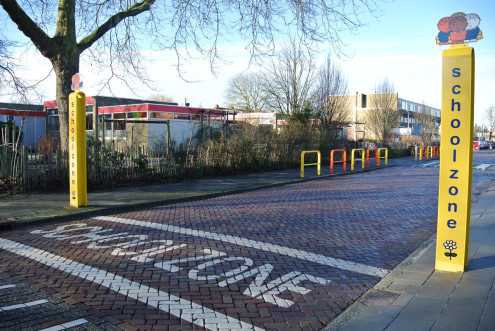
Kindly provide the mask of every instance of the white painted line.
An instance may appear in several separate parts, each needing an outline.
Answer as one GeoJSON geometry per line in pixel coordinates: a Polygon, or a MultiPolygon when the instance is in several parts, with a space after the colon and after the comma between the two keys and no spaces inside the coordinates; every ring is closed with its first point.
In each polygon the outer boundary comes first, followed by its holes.
{"type": "Polygon", "coordinates": [[[26,257],[33,260],[51,267],[100,285],[118,293],[164,311],[181,319],[205,328],[214,329],[230,329],[263,330],[248,323],[241,321],[166,292],[135,282],[112,273],[77,262],[70,259],[55,255],[49,252],[19,243],[6,239],[0,238],[0,248],[15,254],[26,257]]]}
{"type": "Polygon", "coordinates": [[[0,312],[4,311],[8,311],[18,309],[29,307],[46,303],[48,303],[48,301],[43,299],[44,300],[39,300],[25,303],[8,306],[2,307],[0,307],[0,312]]]}
{"type": "Polygon", "coordinates": [[[6,285],[0,286],[0,290],[12,288],[16,287],[16,285],[8,284],[10,285],[6,285]]]}
{"type": "Polygon", "coordinates": [[[477,165],[477,166],[473,168],[480,170],[486,170],[487,168],[491,166],[491,164],[479,164],[481,165],[477,165]]]}
{"type": "Polygon", "coordinates": [[[378,277],[383,277],[389,273],[389,270],[350,261],[330,257],[292,248],[272,244],[231,235],[226,235],[180,227],[170,225],[116,217],[102,216],[92,218],[94,219],[151,228],[170,232],[227,242],[236,245],[258,249],[269,252],[276,252],[276,253],[337,268],[378,277]]]}
{"type": "Polygon", "coordinates": [[[439,161],[434,161],[432,162],[424,163],[419,166],[422,167],[423,167],[423,168],[431,166],[437,166],[439,165],[439,161]]]}
{"type": "Polygon", "coordinates": [[[40,331],[55,331],[64,330],[73,327],[81,325],[88,323],[88,321],[84,319],[80,319],[76,320],[68,322],[62,324],[47,328],[39,330],[40,331]]]}

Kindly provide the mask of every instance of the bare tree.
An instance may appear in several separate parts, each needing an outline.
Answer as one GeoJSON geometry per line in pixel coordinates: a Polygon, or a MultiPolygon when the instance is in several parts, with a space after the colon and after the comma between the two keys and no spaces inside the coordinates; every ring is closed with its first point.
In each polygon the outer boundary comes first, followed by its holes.
{"type": "Polygon", "coordinates": [[[150,96],[148,99],[151,101],[156,101],[169,103],[173,103],[174,101],[172,97],[167,96],[163,94],[157,94],[150,96]]]}
{"type": "Polygon", "coordinates": [[[394,85],[387,80],[389,79],[384,79],[384,81],[377,86],[375,94],[368,95],[369,99],[368,105],[370,109],[366,111],[366,125],[374,135],[378,142],[385,143],[390,136],[393,128],[399,128],[400,120],[400,114],[398,108],[398,95],[395,91],[394,85]]]}
{"type": "Polygon", "coordinates": [[[331,57],[327,56],[325,64],[321,66],[318,72],[317,83],[316,88],[312,97],[314,111],[321,124],[322,128],[331,130],[339,128],[345,125],[350,121],[349,104],[350,100],[347,96],[348,92],[348,86],[347,81],[340,67],[331,61],[331,57]]]}
{"type": "Polygon", "coordinates": [[[363,8],[374,15],[377,9],[375,0],[358,0],[351,2],[340,0],[317,0],[313,1],[279,0],[187,1],[167,1],[145,0],[138,1],[56,0],[0,0],[4,12],[0,12],[1,22],[7,22],[5,14],[30,41],[43,56],[50,60],[56,76],[56,98],[58,106],[62,150],[68,150],[68,97],[71,91],[71,78],[79,69],[81,55],[88,55],[87,60],[95,67],[100,65],[109,68],[109,78],[102,82],[108,85],[113,78],[135,85],[136,78],[145,78],[139,51],[144,45],[144,40],[151,41],[153,49],[176,49],[179,66],[190,54],[190,47],[195,48],[209,60],[212,67],[219,56],[218,46],[222,39],[222,32],[227,32],[227,39],[239,37],[247,42],[246,48],[254,55],[263,54],[272,50],[276,37],[296,31],[306,44],[329,42],[338,54],[341,50],[342,42],[340,34],[344,29],[352,31],[361,26],[359,16],[363,8]]]}
{"type": "Polygon", "coordinates": [[[429,145],[432,141],[435,136],[435,133],[437,133],[437,128],[435,116],[433,116],[432,109],[423,103],[421,107],[419,112],[414,113],[414,118],[416,119],[416,123],[421,124],[423,129],[422,134],[422,139],[425,144],[429,145]]]}
{"type": "Polygon", "coordinates": [[[240,73],[230,79],[225,93],[227,101],[233,109],[249,112],[262,112],[267,110],[267,97],[266,92],[263,87],[263,77],[258,73],[240,73]]]}
{"type": "Polygon", "coordinates": [[[285,45],[283,49],[265,66],[264,75],[264,87],[266,91],[270,108],[280,113],[288,115],[293,115],[303,109],[307,105],[311,98],[311,94],[316,80],[316,70],[311,55],[306,47],[300,42],[293,42],[285,45]]]}
{"type": "Polygon", "coordinates": [[[34,99],[42,99],[36,88],[38,82],[27,81],[18,75],[18,71],[22,68],[21,61],[14,53],[17,48],[22,46],[18,43],[10,41],[0,35],[0,97],[9,97],[12,101],[26,103],[34,99]]]}
{"type": "Polygon", "coordinates": [[[484,119],[489,129],[489,138],[491,142],[492,137],[492,133],[494,129],[495,123],[495,106],[491,106],[485,110],[484,115],[484,119]]]}

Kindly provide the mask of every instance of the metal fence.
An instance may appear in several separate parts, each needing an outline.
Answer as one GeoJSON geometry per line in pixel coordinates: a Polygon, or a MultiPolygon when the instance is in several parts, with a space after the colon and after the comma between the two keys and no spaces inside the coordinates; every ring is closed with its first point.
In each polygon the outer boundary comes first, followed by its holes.
{"type": "MultiPolygon", "coordinates": [[[[226,146],[219,148],[212,145],[207,145],[190,152],[175,152],[167,154],[156,150],[140,148],[131,148],[109,149],[98,146],[92,146],[87,148],[87,173],[88,189],[97,188],[114,187],[131,183],[141,183],[161,181],[170,181],[187,178],[194,178],[242,172],[257,171],[297,165],[297,153],[298,147],[284,148],[276,150],[271,146],[261,144],[257,146],[248,146],[244,149],[237,146],[226,146]]],[[[60,151],[37,151],[27,147],[23,147],[16,150],[9,146],[0,146],[0,191],[23,192],[38,191],[58,189],[67,189],[69,185],[68,160],[68,154],[60,151]]]]}
{"type": "MultiPolygon", "coordinates": [[[[173,150],[168,153],[162,149],[148,149],[136,147],[115,148],[98,145],[92,145],[87,147],[87,175],[88,189],[117,187],[134,183],[166,182],[189,178],[194,178],[279,169],[298,166],[301,153],[305,150],[322,150],[322,163],[328,164],[330,149],[338,147],[350,150],[355,146],[345,145],[343,141],[330,145],[308,143],[292,143],[272,141],[260,141],[254,142],[242,139],[221,142],[209,141],[189,150],[173,150]]],[[[69,185],[68,154],[57,150],[37,150],[27,147],[15,149],[11,146],[0,146],[0,192],[12,192],[17,193],[58,189],[67,190],[69,185]]],[[[408,149],[401,146],[397,149],[392,149],[392,157],[402,156],[408,149]]],[[[314,162],[308,158],[308,162],[314,162]]]]}

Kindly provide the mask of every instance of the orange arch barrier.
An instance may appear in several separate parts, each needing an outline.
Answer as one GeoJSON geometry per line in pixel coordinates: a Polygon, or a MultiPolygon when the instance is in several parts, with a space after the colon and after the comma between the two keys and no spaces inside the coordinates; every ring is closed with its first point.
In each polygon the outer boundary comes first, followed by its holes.
{"type": "Polygon", "coordinates": [[[345,149],[342,149],[338,150],[333,150],[331,151],[330,160],[330,173],[333,174],[333,167],[334,163],[343,163],[343,171],[346,172],[347,154],[346,150],[345,149]],[[334,161],[334,152],[343,152],[343,160],[341,161],[334,161]]]}

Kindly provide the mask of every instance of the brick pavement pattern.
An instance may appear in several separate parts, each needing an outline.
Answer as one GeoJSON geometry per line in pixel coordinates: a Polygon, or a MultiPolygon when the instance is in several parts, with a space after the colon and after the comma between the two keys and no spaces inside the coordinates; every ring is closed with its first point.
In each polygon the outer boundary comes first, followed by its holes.
{"type": "MultiPolygon", "coordinates": [[[[410,168],[404,176],[404,169],[391,168],[384,170],[325,179],[199,201],[146,209],[141,211],[0,233],[0,271],[65,301],[124,330],[164,329],[177,330],[206,329],[321,329],[368,290],[434,233],[436,224],[438,168],[410,168]]],[[[473,191],[480,194],[493,177],[485,175],[474,176],[473,191]]]]}

